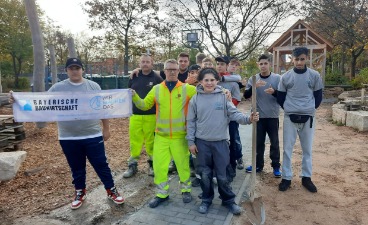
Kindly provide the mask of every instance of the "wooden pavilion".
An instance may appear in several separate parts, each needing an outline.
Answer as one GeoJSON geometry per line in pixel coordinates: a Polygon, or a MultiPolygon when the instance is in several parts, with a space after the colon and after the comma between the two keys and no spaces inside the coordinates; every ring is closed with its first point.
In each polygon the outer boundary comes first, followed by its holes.
{"type": "Polygon", "coordinates": [[[307,66],[316,70],[322,75],[323,81],[325,76],[326,58],[327,52],[332,50],[333,46],[330,42],[321,36],[317,33],[308,25],[302,20],[299,20],[294,24],[285,32],[268,48],[268,52],[270,52],[273,54],[272,67],[275,73],[281,74],[287,71],[293,67],[293,62],[292,64],[291,57],[292,51],[295,47],[304,46],[309,49],[309,58],[307,64],[307,66]]]}

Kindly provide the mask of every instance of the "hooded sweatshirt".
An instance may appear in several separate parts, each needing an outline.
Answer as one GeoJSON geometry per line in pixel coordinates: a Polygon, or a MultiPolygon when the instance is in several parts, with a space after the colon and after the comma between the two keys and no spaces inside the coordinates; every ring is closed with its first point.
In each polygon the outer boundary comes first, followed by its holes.
{"type": "Polygon", "coordinates": [[[186,138],[188,141],[189,146],[194,145],[196,138],[207,141],[214,141],[229,140],[228,124],[231,120],[243,124],[250,124],[250,118],[239,111],[232,102],[228,101],[220,86],[217,86],[213,92],[209,93],[205,93],[202,85],[197,85],[197,94],[193,96],[189,103],[187,118],[187,134],[186,138]]]}

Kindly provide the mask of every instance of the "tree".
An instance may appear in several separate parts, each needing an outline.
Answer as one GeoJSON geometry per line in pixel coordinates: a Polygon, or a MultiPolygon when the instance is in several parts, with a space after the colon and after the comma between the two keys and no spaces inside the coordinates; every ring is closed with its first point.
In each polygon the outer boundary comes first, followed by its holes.
{"type": "Polygon", "coordinates": [[[189,27],[194,26],[197,28],[202,28],[210,41],[211,46],[206,49],[211,53],[210,49],[213,48],[216,53],[211,55],[218,55],[223,53],[235,56],[240,59],[245,59],[258,47],[262,44],[277,27],[281,20],[291,13],[293,6],[290,1],[284,0],[271,0],[267,1],[263,0],[190,0],[170,0],[169,6],[171,9],[171,14],[180,20],[184,24],[188,24],[189,27]]]}
{"type": "Polygon", "coordinates": [[[18,0],[4,0],[0,2],[0,52],[10,55],[13,68],[13,72],[15,77],[15,87],[18,88],[18,79],[21,72],[25,63],[32,61],[32,40],[27,17],[25,9],[22,1],[18,0]]]}
{"type": "Polygon", "coordinates": [[[45,91],[45,69],[44,71],[45,65],[45,55],[43,37],[38,17],[36,5],[34,0],[24,0],[26,10],[30,28],[32,36],[33,52],[34,60],[33,79],[34,91],[40,92],[45,91]]]}
{"type": "Polygon", "coordinates": [[[305,8],[304,8],[308,14],[307,20],[311,25],[314,28],[330,40],[337,46],[341,46],[342,49],[346,49],[351,57],[350,66],[351,64],[351,77],[354,78],[355,76],[356,65],[358,57],[363,53],[365,45],[368,41],[368,0],[310,0],[306,1],[305,8]]]}
{"type": "Polygon", "coordinates": [[[144,26],[149,24],[152,19],[157,19],[156,13],[159,9],[155,0],[87,0],[84,9],[88,13],[90,20],[89,25],[92,29],[101,30],[103,29],[106,33],[106,39],[114,39],[123,44],[124,48],[124,73],[128,74],[129,52],[129,41],[133,39],[136,34],[133,28],[140,28],[144,33],[144,26]]]}

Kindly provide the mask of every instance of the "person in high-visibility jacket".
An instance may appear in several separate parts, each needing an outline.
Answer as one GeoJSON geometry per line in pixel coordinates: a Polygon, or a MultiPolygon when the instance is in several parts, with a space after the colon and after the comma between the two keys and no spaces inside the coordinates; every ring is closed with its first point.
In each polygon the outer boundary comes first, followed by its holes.
{"type": "Polygon", "coordinates": [[[155,197],[149,203],[150,208],[154,208],[169,198],[168,168],[172,157],[175,162],[180,180],[182,197],[184,203],[188,203],[192,201],[190,175],[189,159],[189,151],[188,144],[186,140],[186,118],[189,101],[196,92],[195,86],[183,83],[178,80],[179,66],[177,61],[173,59],[168,59],[164,65],[164,70],[166,77],[166,81],[154,86],[143,100],[133,90],[133,101],[137,108],[144,110],[148,110],[154,105],[156,105],[156,125],[153,156],[154,182],[157,185],[158,191],[155,197]]]}
{"type": "MultiPolygon", "coordinates": [[[[148,159],[147,161],[149,165],[148,175],[152,176],[154,175],[152,158],[153,152],[154,134],[156,119],[155,113],[156,109],[153,107],[145,111],[139,109],[133,105],[133,114],[130,118],[129,126],[130,148],[130,156],[128,160],[128,168],[123,175],[124,178],[129,178],[135,175],[138,170],[138,161],[140,157],[143,145],[144,144],[148,159]]],[[[154,85],[161,83],[163,80],[160,76],[153,71],[153,58],[147,54],[142,54],[139,63],[140,69],[137,76],[134,76],[129,80],[128,87],[135,90],[138,95],[143,98],[147,95],[154,85]]]]}

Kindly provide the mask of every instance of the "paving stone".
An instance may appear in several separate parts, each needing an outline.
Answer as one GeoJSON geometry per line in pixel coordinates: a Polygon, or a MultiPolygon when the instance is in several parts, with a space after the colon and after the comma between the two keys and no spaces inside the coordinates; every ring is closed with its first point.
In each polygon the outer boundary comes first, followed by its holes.
{"type": "Polygon", "coordinates": [[[175,216],[178,218],[182,218],[188,220],[193,220],[195,217],[195,215],[189,214],[189,212],[185,213],[179,213],[175,216]]]}
{"type": "Polygon", "coordinates": [[[194,219],[194,220],[202,223],[213,224],[214,220],[213,218],[209,218],[205,216],[207,215],[202,215],[204,216],[196,216],[194,219]]]}
{"type": "Polygon", "coordinates": [[[218,215],[209,213],[206,215],[208,218],[217,219],[215,220],[220,220],[224,221],[226,218],[226,216],[218,215]]]}

